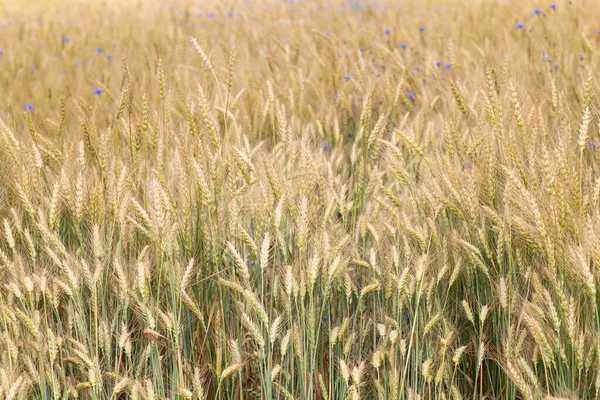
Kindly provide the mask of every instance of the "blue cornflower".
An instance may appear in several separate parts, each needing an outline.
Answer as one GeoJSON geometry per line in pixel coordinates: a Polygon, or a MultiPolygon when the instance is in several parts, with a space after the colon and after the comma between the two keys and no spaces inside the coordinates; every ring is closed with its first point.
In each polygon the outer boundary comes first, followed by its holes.
{"type": "Polygon", "coordinates": [[[442,64],[442,62],[440,61],[438,61],[435,63],[437,67],[440,67],[442,64]]]}
{"type": "Polygon", "coordinates": [[[216,13],[212,12],[208,14],[208,18],[210,19],[214,19],[216,15],[214,14],[216,13]]]}
{"type": "Polygon", "coordinates": [[[596,151],[597,146],[597,142],[595,141],[590,141],[589,143],[588,141],[588,146],[590,150],[595,151],[596,151]]]}
{"type": "Polygon", "coordinates": [[[386,29],[384,32],[385,35],[389,35],[391,34],[391,30],[390,29],[386,29]]]}
{"type": "Polygon", "coordinates": [[[96,95],[100,95],[105,91],[101,88],[96,88],[93,93],[96,95]]]}
{"type": "Polygon", "coordinates": [[[407,323],[411,323],[410,322],[412,318],[412,315],[410,314],[405,314],[402,316],[402,320],[407,323]]]}
{"type": "Polygon", "coordinates": [[[322,151],[325,152],[329,151],[330,150],[330,146],[329,144],[325,144],[322,148],[322,151]]]}
{"type": "Polygon", "coordinates": [[[423,32],[427,29],[423,26],[422,26],[418,28],[419,32],[423,32]]]}
{"type": "Polygon", "coordinates": [[[4,55],[4,51],[2,50],[0,50],[0,56],[3,56],[4,55]]]}
{"type": "Polygon", "coordinates": [[[536,8],[533,10],[533,14],[538,15],[542,14],[543,12],[544,11],[540,8],[536,8]]]}
{"type": "Polygon", "coordinates": [[[96,50],[97,55],[99,55],[103,53],[104,49],[102,47],[98,47],[96,50]]]}
{"type": "Polygon", "coordinates": [[[407,48],[407,44],[403,43],[399,46],[403,49],[406,49],[407,48]]]}
{"type": "Polygon", "coordinates": [[[516,24],[515,28],[518,29],[522,29],[526,26],[525,25],[524,23],[520,23],[516,24]]]}
{"type": "Polygon", "coordinates": [[[25,103],[24,110],[27,111],[33,111],[35,108],[33,104],[31,103],[27,103],[26,105],[25,103]]]}
{"type": "Polygon", "coordinates": [[[113,59],[113,55],[112,54],[108,54],[106,57],[107,60],[110,61],[113,59]]]}
{"type": "Polygon", "coordinates": [[[63,42],[68,44],[69,43],[71,42],[71,38],[68,36],[64,36],[63,38],[63,42]]]}
{"type": "Polygon", "coordinates": [[[598,34],[600,35],[600,30],[598,30],[597,33],[598,34]]]}
{"type": "Polygon", "coordinates": [[[447,63],[444,67],[445,70],[449,70],[451,68],[451,64],[449,63],[447,63]]]}
{"type": "Polygon", "coordinates": [[[348,75],[346,75],[345,77],[344,75],[344,80],[347,81],[348,81],[352,78],[348,75]]]}
{"type": "Polygon", "coordinates": [[[465,167],[468,169],[471,169],[473,165],[472,162],[468,161],[465,163],[465,167]]]}
{"type": "Polygon", "coordinates": [[[231,11],[227,11],[228,18],[229,17],[233,17],[233,11],[229,10],[231,11]]]}
{"type": "Polygon", "coordinates": [[[408,92],[407,94],[408,98],[412,100],[413,99],[416,97],[416,93],[414,92],[408,92]]]}
{"type": "Polygon", "coordinates": [[[324,318],[323,316],[323,321],[326,325],[330,320],[329,316],[325,316],[324,318]]]}
{"type": "Polygon", "coordinates": [[[557,4],[551,4],[550,7],[551,9],[555,10],[557,6],[555,5],[557,4]]]}
{"type": "Polygon", "coordinates": [[[554,66],[554,71],[558,71],[559,67],[557,64],[555,65],[554,66]]]}

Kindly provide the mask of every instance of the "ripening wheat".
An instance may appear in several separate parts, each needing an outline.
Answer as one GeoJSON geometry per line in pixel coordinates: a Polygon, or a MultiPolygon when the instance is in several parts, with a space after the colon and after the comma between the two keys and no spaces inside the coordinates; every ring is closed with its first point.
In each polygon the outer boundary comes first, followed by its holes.
{"type": "Polygon", "coordinates": [[[598,287],[600,276],[600,123],[597,71],[600,67],[600,5],[592,1],[547,3],[469,0],[333,1],[107,1],[16,0],[0,11],[0,399],[481,399],[591,399],[600,396],[600,321],[598,287]]]}

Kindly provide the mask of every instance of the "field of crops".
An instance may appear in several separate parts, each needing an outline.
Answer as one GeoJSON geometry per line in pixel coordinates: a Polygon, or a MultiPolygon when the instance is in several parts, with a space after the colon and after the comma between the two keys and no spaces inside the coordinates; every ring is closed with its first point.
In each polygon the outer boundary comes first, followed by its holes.
{"type": "Polygon", "coordinates": [[[132,0],[6,0],[0,9],[0,399],[334,399],[594,399],[600,393],[600,148],[599,82],[600,3],[593,1],[423,0],[248,0],[244,1],[132,0]]]}

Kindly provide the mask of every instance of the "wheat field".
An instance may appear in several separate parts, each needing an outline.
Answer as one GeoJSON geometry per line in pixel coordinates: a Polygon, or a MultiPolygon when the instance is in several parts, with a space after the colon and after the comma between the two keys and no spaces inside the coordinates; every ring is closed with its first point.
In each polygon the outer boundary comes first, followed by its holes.
{"type": "Polygon", "coordinates": [[[0,399],[407,399],[599,399],[600,390],[600,319],[597,289],[600,282],[600,135],[599,94],[600,4],[594,1],[420,0],[347,0],[149,1],[6,0],[0,12],[0,399]]]}

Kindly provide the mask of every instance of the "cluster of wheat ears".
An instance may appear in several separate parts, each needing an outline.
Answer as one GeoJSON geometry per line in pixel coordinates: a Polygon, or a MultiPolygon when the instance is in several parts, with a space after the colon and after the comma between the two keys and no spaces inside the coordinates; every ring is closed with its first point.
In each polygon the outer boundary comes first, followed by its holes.
{"type": "Polygon", "coordinates": [[[562,4],[532,14],[533,3],[491,1],[321,2],[253,2],[198,4],[190,2],[53,2],[2,11],[0,71],[0,303],[0,399],[486,399],[597,398],[600,390],[600,320],[597,290],[600,277],[600,172],[596,142],[600,131],[598,109],[597,4],[562,4]]]}

